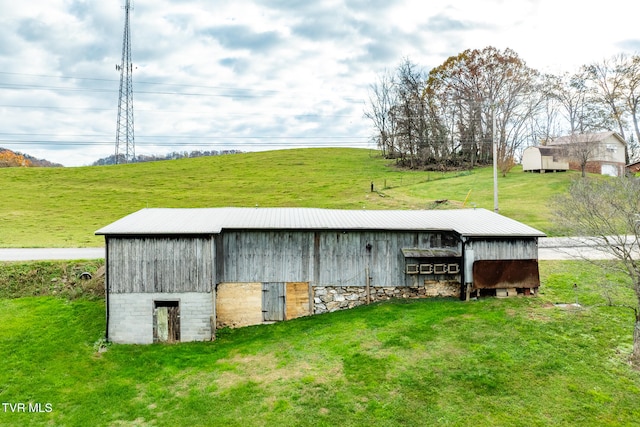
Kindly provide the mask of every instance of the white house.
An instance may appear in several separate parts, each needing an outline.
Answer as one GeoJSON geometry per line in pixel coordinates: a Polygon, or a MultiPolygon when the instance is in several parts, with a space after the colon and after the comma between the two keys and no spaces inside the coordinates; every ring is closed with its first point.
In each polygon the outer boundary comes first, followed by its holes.
{"type": "Polygon", "coordinates": [[[559,167],[568,164],[568,169],[581,171],[580,156],[588,159],[585,170],[590,173],[614,176],[623,176],[625,172],[625,157],[626,141],[616,132],[606,131],[608,132],[575,134],[559,137],[548,142],[545,146],[529,147],[523,154],[523,170],[542,172],[547,171],[564,170],[559,167]]]}

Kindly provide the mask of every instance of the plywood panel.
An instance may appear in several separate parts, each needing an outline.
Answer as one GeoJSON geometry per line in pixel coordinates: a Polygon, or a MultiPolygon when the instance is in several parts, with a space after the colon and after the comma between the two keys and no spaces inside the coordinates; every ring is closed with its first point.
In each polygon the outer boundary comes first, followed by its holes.
{"type": "Polygon", "coordinates": [[[309,292],[309,283],[305,282],[288,282],[286,285],[286,319],[293,319],[299,317],[310,315],[309,292]]]}
{"type": "Polygon", "coordinates": [[[217,286],[216,304],[217,328],[226,327],[236,327],[260,324],[262,323],[262,283],[222,283],[217,286]]]}

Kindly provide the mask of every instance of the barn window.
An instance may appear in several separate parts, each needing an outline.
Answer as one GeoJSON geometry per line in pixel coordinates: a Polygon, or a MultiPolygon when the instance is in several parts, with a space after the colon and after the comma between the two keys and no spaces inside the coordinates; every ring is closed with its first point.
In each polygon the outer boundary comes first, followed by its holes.
{"type": "Polygon", "coordinates": [[[171,343],[180,341],[180,324],[179,301],[154,301],[153,322],[153,341],[171,343]]]}
{"type": "Polygon", "coordinates": [[[446,274],[447,272],[447,265],[445,264],[434,264],[434,273],[437,274],[446,274]]]}
{"type": "Polygon", "coordinates": [[[405,259],[405,274],[435,275],[456,275],[460,273],[460,267],[461,255],[456,249],[436,248],[425,249],[419,248],[402,248],[401,250],[405,259]]]}
{"type": "Polygon", "coordinates": [[[420,274],[433,274],[434,269],[433,268],[433,264],[420,264],[420,274]]]}
{"type": "Polygon", "coordinates": [[[419,272],[419,265],[417,264],[407,264],[406,267],[406,274],[418,274],[419,272]]]}

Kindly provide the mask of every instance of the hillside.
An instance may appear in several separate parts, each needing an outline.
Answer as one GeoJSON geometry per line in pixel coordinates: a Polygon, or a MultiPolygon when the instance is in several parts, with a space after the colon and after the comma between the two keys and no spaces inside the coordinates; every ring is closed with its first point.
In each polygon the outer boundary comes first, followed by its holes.
{"type": "MultiPolygon", "coordinates": [[[[437,206],[460,207],[468,196],[467,205],[493,209],[493,189],[491,168],[447,173],[397,170],[373,151],[360,149],[295,149],[114,166],[67,168],[0,168],[0,186],[4,189],[3,202],[0,206],[0,247],[68,247],[101,246],[103,239],[93,235],[94,231],[134,211],[147,207],[282,206],[357,209],[420,209],[434,207],[434,200],[448,200],[437,206]]],[[[518,168],[500,180],[500,213],[551,233],[547,204],[550,196],[565,189],[574,174],[525,174],[518,168]]]]}
{"type": "Polygon", "coordinates": [[[0,168],[11,167],[62,167],[61,164],[54,163],[44,159],[38,159],[30,155],[14,151],[1,147],[0,148],[0,168]]]}

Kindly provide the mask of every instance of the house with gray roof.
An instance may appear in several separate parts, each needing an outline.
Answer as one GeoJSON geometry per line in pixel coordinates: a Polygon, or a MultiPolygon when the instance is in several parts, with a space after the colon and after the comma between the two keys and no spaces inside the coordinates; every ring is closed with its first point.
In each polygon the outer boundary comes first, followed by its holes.
{"type": "Polygon", "coordinates": [[[536,172],[542,173],[551,171],[574,170],[581,171],[581,163],[585,163],[585,172],[613,176],[623,176],[625,172],[627,142],[616,132],[607,131],[596,133],[577,133],[556,138],[549,141],[545,145],[530,147],[524,150],[522,160],[523,171],[536,172]]]}
{"type": "Polygon", "coordinates": [[[98,230],[95,234],[104,235],[106,248],[106,290],[107,340],[122,343],[143,343],[212,340],[218,328],[262,324],[354,307],[391,298],[453,297],[463,299],[473,295],[507,295],[536,293],[539,283],[537,239],[545,233],[511,219],[484,209],[434,210],[346,210],[303,208],[200,208],[196,209],[142,209],[98,230]]]}

